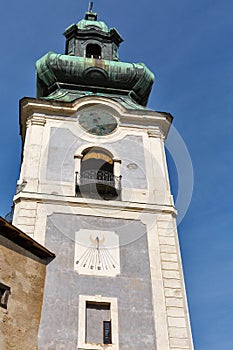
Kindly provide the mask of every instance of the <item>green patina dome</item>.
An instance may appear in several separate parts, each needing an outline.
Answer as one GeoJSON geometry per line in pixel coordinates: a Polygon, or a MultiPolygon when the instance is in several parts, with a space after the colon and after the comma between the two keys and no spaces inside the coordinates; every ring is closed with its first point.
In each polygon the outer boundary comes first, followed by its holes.
{"type": "Polygon", "coordinates": [[[104,32],[108,33],[109,30],[107,25],[102,21],[97,21],[82,19],[77,24],[78,29],[85,30],[83,29],[94,28],[99,29],[104,32]]]}
{"type": "Polygon", "coordinates": [[[142,63],[119,62],[118,49],[123,39],[114,27],[110,29],[103,21],[97,21],[97,13],[90,11],[86,13],[85,18],[67,28],[64,34],[66,38],[66,47],[64,55],[50,52],[36,62],[37,76],[37,97],[52,99],[74,99],[82,96],[87,93],[101,94],[110,98],[115,98],[119,95],[119,99],[128,105],[139,106],[146,106],[154,80],[154,74],[142,63]]]}
{"type": "Polygon", "coordinates": [[[149,96],[154,79],[153,73],[142,63],[137,63],[115,62],[110,60],[96,59],[63,55],[50,52],[36,62],[37,74],[37,93],[38,97],[45,97],[58,88],[64,88],[76,90],[108,93],[109,96],[113,94],[126,95],[130,96],[135,102],[145,106],[149,96]]]}

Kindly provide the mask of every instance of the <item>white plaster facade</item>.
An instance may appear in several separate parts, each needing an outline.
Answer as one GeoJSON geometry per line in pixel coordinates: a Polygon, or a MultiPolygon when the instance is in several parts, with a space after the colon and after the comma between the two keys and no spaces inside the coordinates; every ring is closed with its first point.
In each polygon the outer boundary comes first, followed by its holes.
{"type": "MultiPolygon", "coordinates": [[[[24,141],[23,161],[19,181],[19,191],[14,198],[15,205],[14,224],[42,244],[45,244],[45,237],[47,217],[56,212],[124,219],[139,220],[146,225],[149,253],[152,286],[156,341],[156,350],[162,350],[193,349],[189,317],[175,217],[176,211],[170,189],[164,146],[164,142],[170,126],[171,120],[166,114],[144,110],[135,112],[126,110],[119,104],[108,98],[89,96],[80,99],[73,103],[64,103],[52,102],[34,99],[23,99],[21,106],[21,128],[24,141]],[[108,201],[86,198],[75,197],[74,180],[75,171],[79,168],[79,157],[84,149],[93,146],[102,147],[108,149],[117,161],[117,170],[118,174],[130,164],[136,164],[140,169],[141,179],[146,179],[144,188],[136,187],[130,177],[122,189],[121,201],[108,201]],[[67,150],[63,164],[72,159],[73,179],[64,181],[66,168],[57,169],[59,181],[47,177],[51,137],[51,130],[66,129],[74,136],[74,140],[82,140],[80,145],[73,144],[67,145],[67,150]],[[91,105],[97,105],[111,112],[117,119],[119,124],[117,130],[109,135],[99,137],[86,133],[78,124],[78,112],[91,105]],[[142,148],[144,156],[144,167],[137,163],[137,158],[132,157],[132,148],[128,159],[122,159],[118,144],[127,137],[136,137],[143,142],[132,144],[131,148],[135,147],[135,157],[137,153],[137,147],[142,148]]],[[[114,337],[118,338],[118,329],[116,324],[113,330],[114,337]]],[[[80,319],[79,333],[83,327],[83,314],[80,319]]],[[[89,349],[81,340],[80,348],[89,349]]],[[[133,177],[134,169],[129,168],[128,172],[133,177]]],[[[117,345],[111,349],[119,349],[117,345]]],[[[116,300],[113,305],[118,305],[116,300]]]]}

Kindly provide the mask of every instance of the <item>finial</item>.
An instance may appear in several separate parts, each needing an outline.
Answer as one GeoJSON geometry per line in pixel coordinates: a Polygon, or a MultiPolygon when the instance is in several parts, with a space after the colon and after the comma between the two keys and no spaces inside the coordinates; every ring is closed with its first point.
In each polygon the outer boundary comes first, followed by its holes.
{"type": "Polygon", "coordinates": [[[90,1],[89,4],[88,12],[86,12],[85,19],[87,20],[96,21],[97,19],[97,13],[94,13],[93,10],[94,1],[90,1]]]}
{"type": "Polygon", "coordinates": [[[89,8],[88,12],[92,12],[91,13],[93,12],[93,7],[94,3],[95,2],[91,1],[89,3],[89,8]]]}

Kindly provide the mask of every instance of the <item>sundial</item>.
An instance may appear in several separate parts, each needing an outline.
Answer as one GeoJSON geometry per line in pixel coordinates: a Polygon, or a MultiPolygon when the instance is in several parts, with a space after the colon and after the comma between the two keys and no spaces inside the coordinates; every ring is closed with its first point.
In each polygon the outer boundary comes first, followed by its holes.
{"type": "Polygon", "coordinates": [[[83,268],[88,269],[99,271],[102,270],[107,270],[116,269],[117,267],[117,263],[112,255],[109,250],[109,249],[104,246],[105,239],[104,237],[100,238],[98,235],[94,240],[92,236],[91,235],[90,238],[91,246],[89,246],[76,262],[77,265],[81,265],[83,268]]]}
{"type": "Polygon", "coordinates": [[[103,276],[115,276],[120,273],[120,265],[119,242],[119,236],[115,232],[111,231],[100,231],[92,230],[82,229],[76,233],[75,242],[75,254],[74,269],[80,274],[103,276]]]}

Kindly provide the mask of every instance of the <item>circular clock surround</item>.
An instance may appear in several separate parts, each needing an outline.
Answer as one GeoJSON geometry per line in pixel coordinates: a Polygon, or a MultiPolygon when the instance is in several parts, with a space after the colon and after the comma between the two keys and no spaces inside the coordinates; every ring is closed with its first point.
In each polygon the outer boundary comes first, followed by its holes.
{"type": "Polygon", "coordinates": [[[111,133],[117,128],[118,124],[116,119],[112,114],[105,110],[98,108],[88,108],[90,109],[83,110],[79,115],[79,123],[82,128],[89,133],[94,135],[101,136],[107,135],[111,133]]]}

